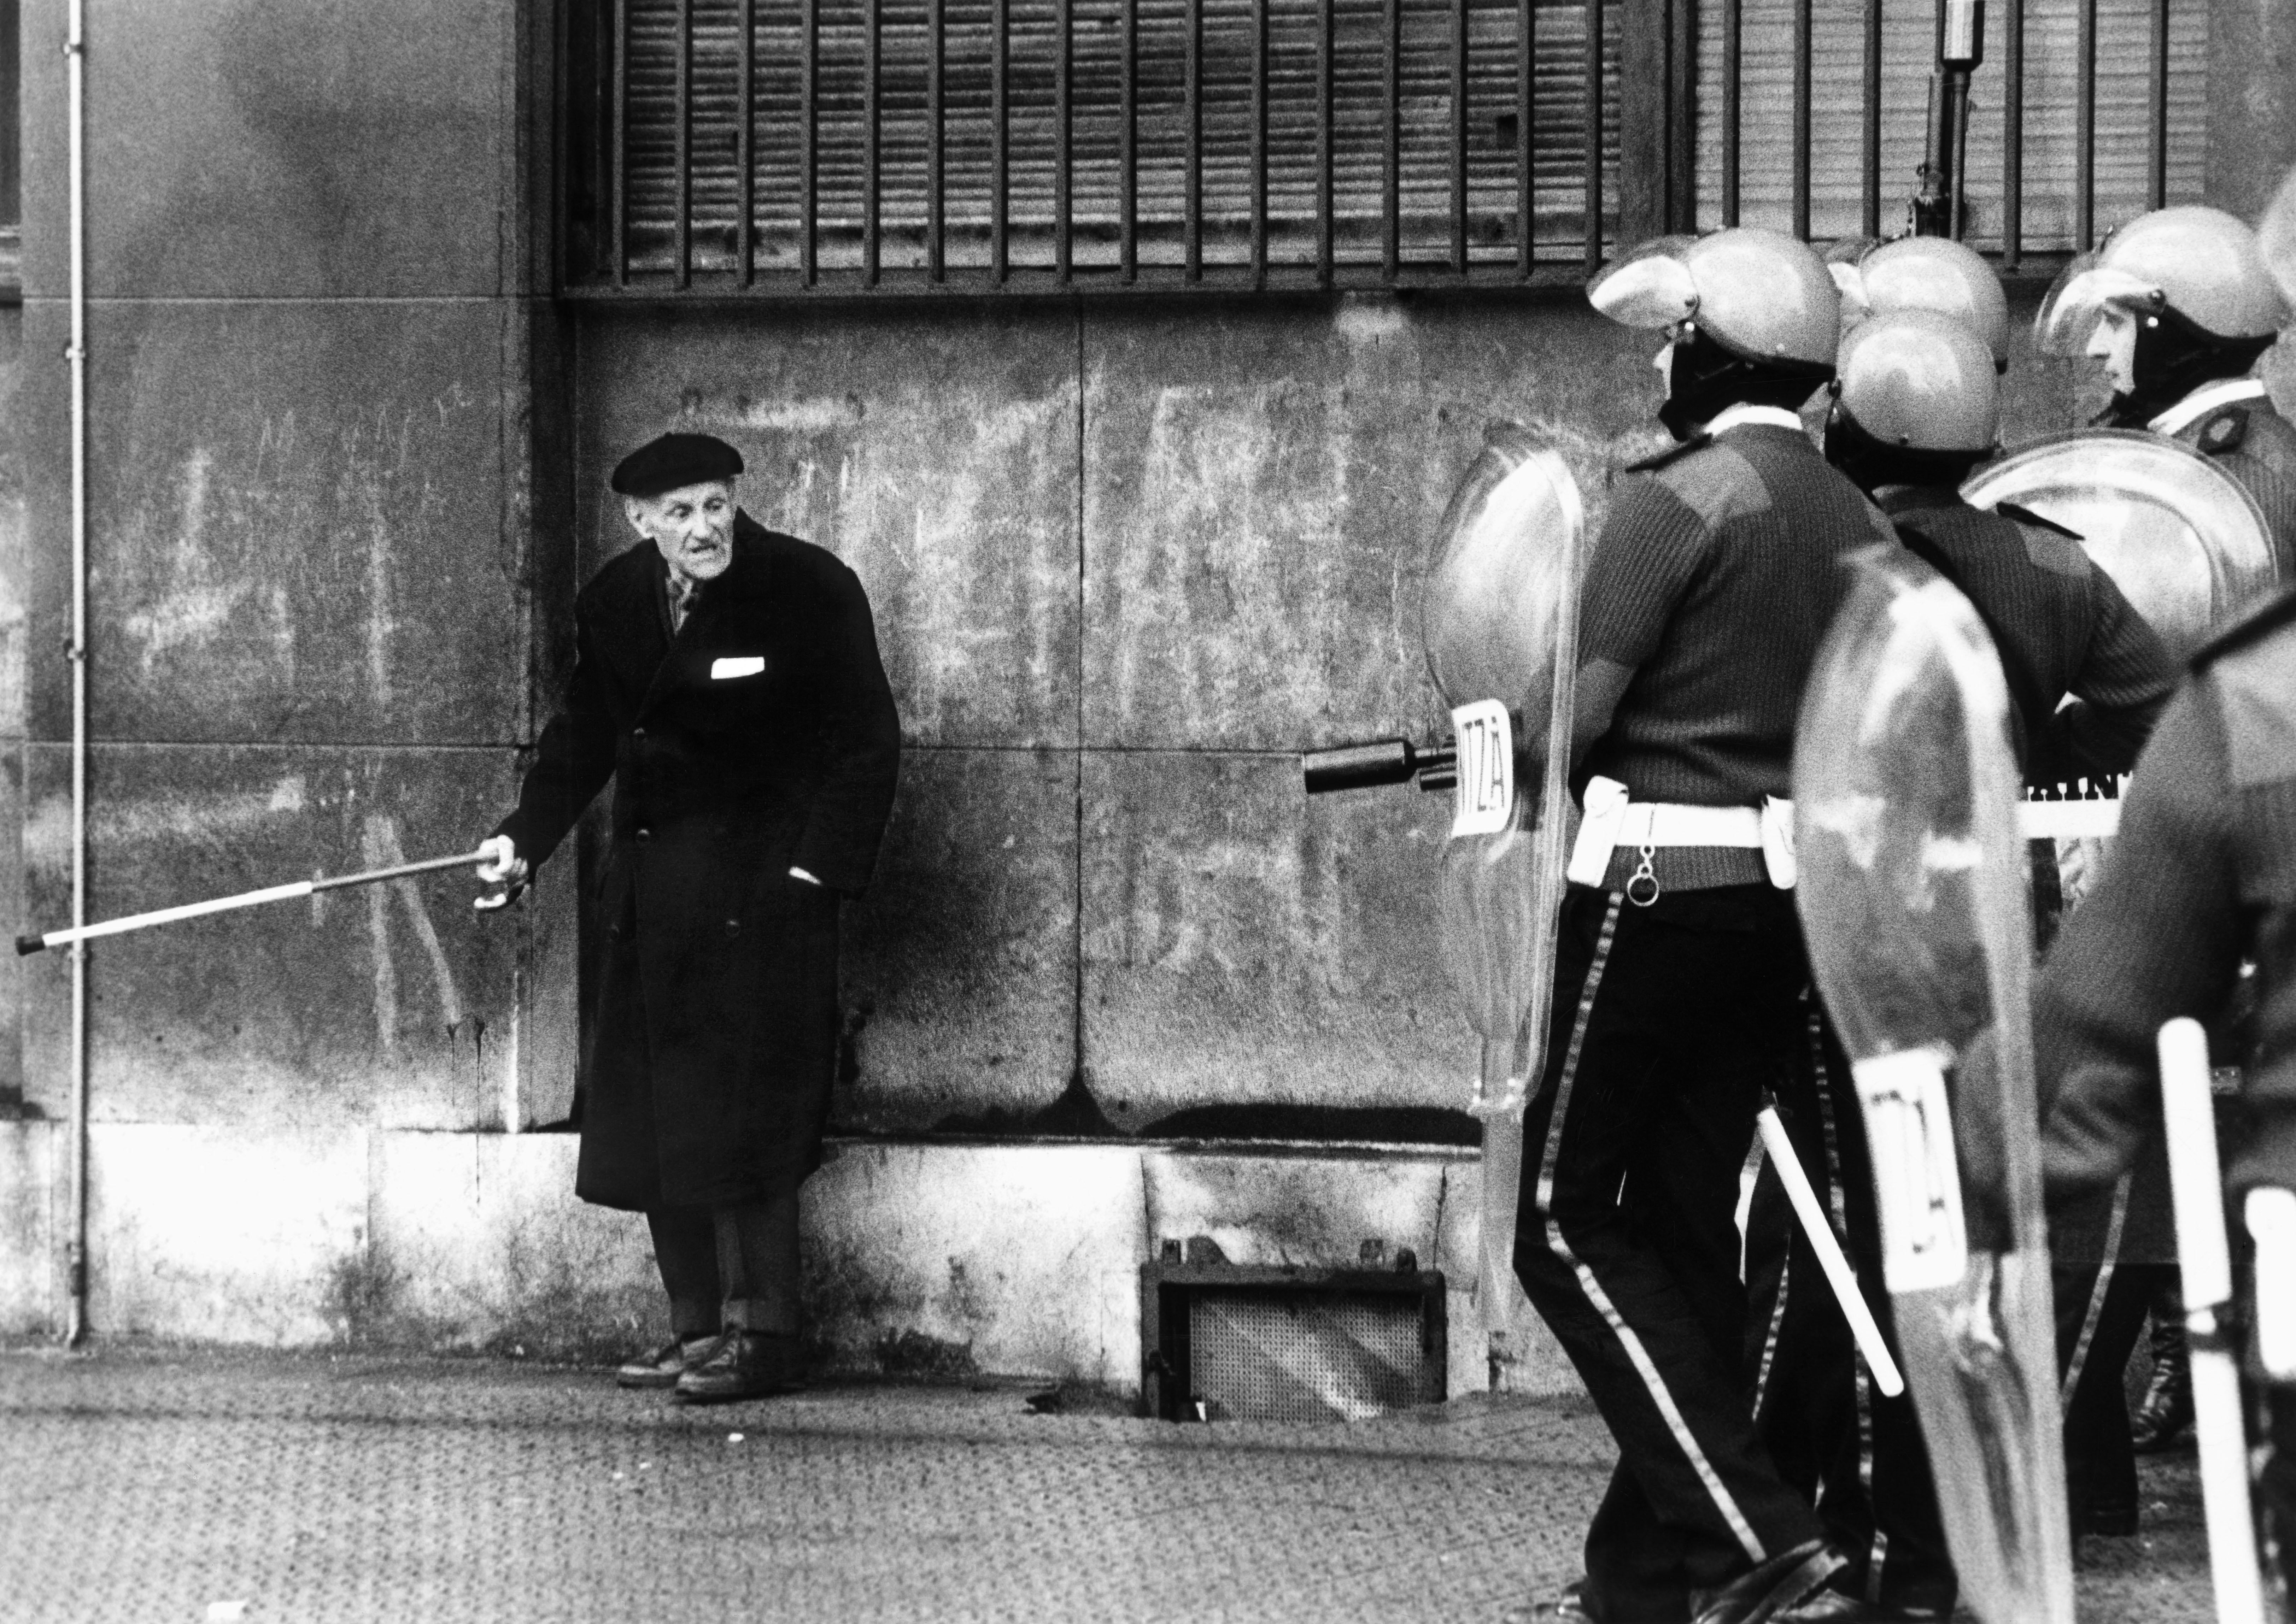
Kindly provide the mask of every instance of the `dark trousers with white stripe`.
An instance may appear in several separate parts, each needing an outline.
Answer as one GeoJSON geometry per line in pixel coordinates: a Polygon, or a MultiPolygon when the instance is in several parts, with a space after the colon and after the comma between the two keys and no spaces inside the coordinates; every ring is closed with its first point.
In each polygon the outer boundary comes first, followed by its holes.
{"type": "Polygon", "coordinates": [[[2124,1373],[2146,1324],[2151,1306],[2164,1287],[2174,1289],[2180,1277],[2177,1265],[2125,1261],[2114,1256],[2097,1265],[2061,1261],[2053,1270],[2065,1446],[2068,1507],[2077,1532],[2128,1526],[2136,1519],[2140,1495],[2124,1373]]]}
{"type": "MultiPolygon", "coordinates": [[[[1873,1388],[1849,1325],[1772,1168],[1766,1162],[1750,1204],[1746,1245],[1750,1310],[1749,1364],[1755,1375],[1757,1428],[1785,1479],[1812,1498],[1830,1537],[1850,1562],[1848,1584],[1870,1603],[1888,1609],[1951,1609],[1957,1589],[1928,1458],[1910,1391],[1890,1399],[1873,1388]]],[[[1813,995],[1805,1004],[1803,1042],[1788,1086],[1779,1091],[1779,1111],[1803,1170],[1827,1208],[1833,1230],[1892,1351],[1897,1352],[1890,1304],[1882,1279],[1879,1224],[1863,1121],[1847,1059],[1813,995]]]]}
{"type": "Polygon", "coordinates": [[[1599,1618],[1640,1620],[1683,1618],[1689,1591],[1710,1588],[1824,1534],[1808,1502],[1784,1481],[1756,1434],[1742,1349],[1745,1306],[1735,1216],[1740,1178],[1762,1095],[1792,1063],[1808,971],[1790,894],[1762,885],[1669,893],[1644,909],[1614,894],[1573,887],[1563,908],[1546,1071],[1525,1116],[1525,1172],[1514,1261],[1527,1293],[1572,1360],[1618,1443],[1621,1460],[1587,1537],[1587,1601],[1599,1618]]]}

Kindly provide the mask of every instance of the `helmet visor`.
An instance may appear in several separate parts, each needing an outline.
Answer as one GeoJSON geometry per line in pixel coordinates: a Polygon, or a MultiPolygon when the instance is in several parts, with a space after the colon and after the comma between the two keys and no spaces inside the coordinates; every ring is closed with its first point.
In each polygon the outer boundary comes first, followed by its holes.
{"type": "Polygon", "coordinates": [[[1872,314],[1872,303],[1861,267],[1854,261],[1835,259],[1828,261],[1826,268],[1841,296],[1841,328],[1844,336],[1872,314]]]}
{"type": "Polygon", "coordinates": [[[2279,190],[2259,227],[2259,247],[2268,270],[2290,305],[2296,306],[2296,172],[2292,170],[2279,190]]]}
{"type": "Polygon", "coordinates": [[[2095,252],[2077,257],[2062,271],[2043,302],[2036,319],[2035,341],[2039,351],[2055,356],[2078,357],[2085,354],[2097,326],[2108,309],[2117,308],[2132,314],[2158,311],[2165,301],[2161,286],[2102,264],[2095,252]]]}
{"type": "Polygon", "coordinates": [[[1588,284],[1588,299],[1595,309],[1609,318],[1628,327],[1668,331],[1693,315],[1698,305],[1697,286],[1681,254],[1693,240],[1678,235],[1658,238],[1644,244],[1611,266],[1588,284]]]}

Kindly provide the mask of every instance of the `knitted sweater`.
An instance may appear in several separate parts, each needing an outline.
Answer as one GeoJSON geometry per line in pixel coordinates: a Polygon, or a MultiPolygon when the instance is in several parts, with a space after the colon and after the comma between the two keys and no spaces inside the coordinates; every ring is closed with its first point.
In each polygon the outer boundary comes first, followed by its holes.
{"type": "Polygon", "coordinates": [[[2154,1045],[2159,1026],[2177,1016],[2210,1020],[2224,1008],[2245,958],[2255,963],[2254,1051],[2242,1058],[2247,1132],[2228,1159],[2226,1186],[2234,1197],[2257,1182],[2296,1186],[2296,593],[2284,595],[2201,654],[2194,674],[2165,711],[2130,780],[2117,845],[2095,888],[2068,920],[2034,991],[2037,1080],[2045,1114],[2044,1169],[2052,1204],[2110,1185],[2160,1130],[2161,1112],[2154,1045]]]}
{"type": "MultiPolygon", "coordinates": [[[[1797,430],[1755,422],[1663,458],[1622,482],[1589,558],[1582,585],[1579,647],[1581,691],[1620,695],[1578,769],[1625,783],[1634,801],[1758,806],[1766,796],[1790,796],[1792,740],[1803,690],[1819,644],[1851,581],[1842,559],[1878,539],[1897,540],[1885,519],[1797,430]]],[[[1660,848],[1652,869],[1662,887],[1678,890],[1761,881],[1759,852],[1726,848],[1660,848]]],[[[1609,885],[1621,886],[1640,859],[1625,848],[1614,854],[1609,885]]]]}
{"type": "Polygon", "coordinates": [[[2296,581],[2296,428],[2281,416],[2266,397],[2221,406],[2201,415],[2169,437],[2196,448],[2243,486],[2257,502],[2272,533],[2283,581],[2296,581]]]}
{"type": "Polygon", "coordinates": [[[1969,506],[1953,490],[1904,486],[1878,492],[1879,505],[1903,532],[1935,548],[1991,632],[2010,679],[2019,753],[2029,783],[2049,784],[2127,772],[2177,682],[2180,669],[2158,637],[2074,538],[1969,506]]]}

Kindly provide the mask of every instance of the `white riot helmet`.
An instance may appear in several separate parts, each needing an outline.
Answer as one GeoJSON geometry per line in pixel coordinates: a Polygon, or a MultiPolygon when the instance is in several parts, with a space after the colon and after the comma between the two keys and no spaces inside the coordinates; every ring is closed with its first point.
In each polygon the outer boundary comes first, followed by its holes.
{"type": "Polygon", "coordinates": [[[2112,233],[2100,248],[2072,261],[2058,277],[2037,317],[2036,343],[2046,353],[2073,357],[2088,353],[2100,324],[2118,314],[2133,323],[2133,348],[2113,414],[2120,422],[2145,420],[2209,381],[2244,375],[2289,318],[2290,306],[2267,269],[2256,232],[2225,210],[2186,205],[2144,214],[2112,233]]]}
{"type": "Polygon", "coordinates": [[[1669,236],[1645,242],[1589,283],[1588,299],[1599,312],[1623,324],[1672,334],[1669,402],[1660,417],[1678,436],[1728,405],[1743,401],[1795,407],[1831,376],[1840,330],[1840,296],[1819,256],[1794,237],[1759,228],[1733,226],[1699,237],[1669,236]]]}
{"type": "Polygon", "coordinates": [[[1990,351],[1979,336],[1956,319],[1931,310],[1906,310],[1867,318],[1842,340],[1824,444],[1826,457],[1866,489],[1895,483],[1957,486],[1972,464],[1993,453],[1999,431],[1998,382],[1990,351]]]}
{"type": "Polygon", "coordinates": [[[1932,311],[1956,320],[1989,349],[1997,371],[2005,371],[2008,355],[2008,306],[1997,274],[1981,256],[1960,242],[1944,237],[1908,236],[1866,247],[1850,258],[1828,264],[1842,296],[1842,322],[1845,333],[1865,319],[1906,311],[1932,311]]]}

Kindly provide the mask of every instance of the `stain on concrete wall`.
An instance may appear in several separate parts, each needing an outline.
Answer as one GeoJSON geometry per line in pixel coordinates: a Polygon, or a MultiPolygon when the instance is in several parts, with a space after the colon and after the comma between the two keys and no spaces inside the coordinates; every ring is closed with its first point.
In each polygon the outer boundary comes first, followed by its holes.
{"type": "MultiPolygon", "coordinates": [[[[517,934],[511,923],[472,915],[469,877],[449,873],[215,916],[91,944],[93,1109],[101,1120],[323,1128],[357,1123],[434,1128],[499,1126],[516,1059],[510,1042],[517,934]]],[[[506,748],[457,755],[374,749],[104,746],[94,751],[91,776],[92,918],[215,895],[466,848],[512,793],[515,760],[506,748]]],[[[35,745],[25,827],[28,914],[45,922],[69,918],[69,750],[35,745]]],[[[30,960],[26,1098],[52,1115],[65,1110],[69,966],[62,953],[30,960]]]]}
{"type": "MultiPolygon", "coordinates": [[[[520,736],[527,688],[529,601],[517,545],[504,545],[503,399],[519,385],[506,371],[509,315],[495,303],[442,305],[105,304],[91,324],[91,707],[98,736],[154,740],[511,743],[520,736]]],[[[28,378],[24,396],[37,457],[30,511],[42,536],[69,537],[68,373],[45,365],[28,378]]],[[[36,734],[61,738],[69,729],[68,673],[62,660],[39,658],[30,674],[36,734]]],[[[35,554],[34,612],[44,623],[69,624],[68,548],[35,554]]],[[[63,312],[42,302],[27,317],[35,348],[62,349],[63,312]]]]}
{"type": "MultiPolygon", "coordinates": [[[[91,280],[100,297],[165,298],[490,296],[500,293],[520,219],[509,208],[517,135],[509,63],[519,7],[447,0],[411,0],[381,8],[349,0],[230,0],[191,7],[163,0],[102,0],[88,7],[91,280]]],[[[61,60],[65,11],[59,0],[30,0],[23,6],[26,219],[62,221],[66,175],[61,60]]],[[[27,231],[27,290],[38,296],[62,293],[66,269],[63,232],[27,231]]]]}

